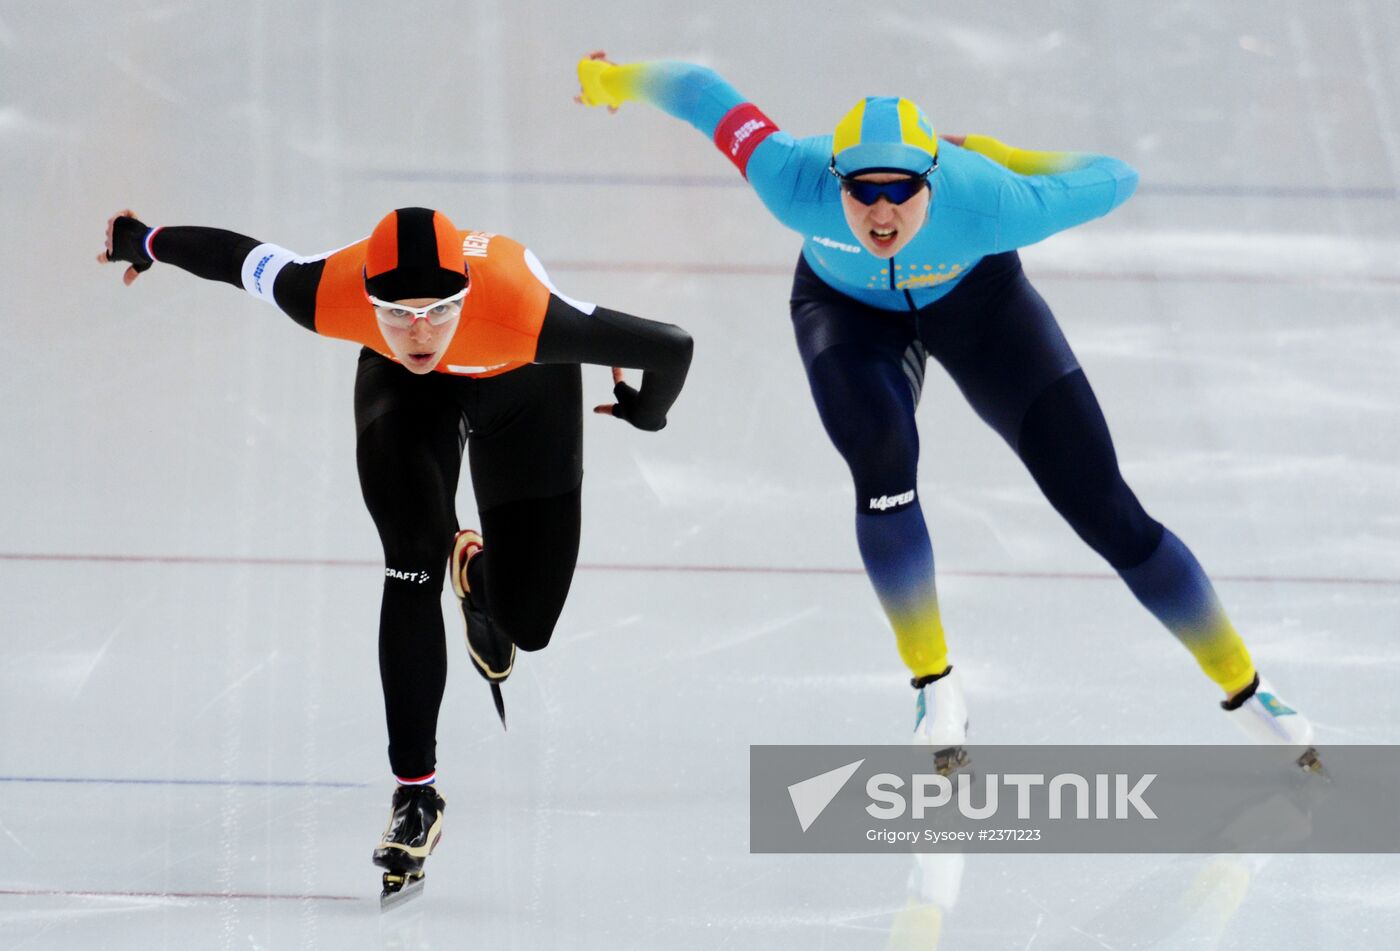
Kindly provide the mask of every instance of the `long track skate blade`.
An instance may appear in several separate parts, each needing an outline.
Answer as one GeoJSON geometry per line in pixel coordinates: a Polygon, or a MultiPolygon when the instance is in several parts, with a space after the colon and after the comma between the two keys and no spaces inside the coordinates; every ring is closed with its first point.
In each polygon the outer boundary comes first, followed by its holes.
{"type": "Polygon", "coordinates": [[[425,881],[423,873],[401,875],[393,873],[385,873],[383,877],[383,888],[380,899],[381,912],[389,911],[408,902],[422,893],[425,881]]]}
{"type": "Polygon", "coordinates": [[[490,688],[492,693],[494,704],[504,730],[508,730],[505,711],[503,696],[499,683],[495,682],[490,682],[490,688]]]}

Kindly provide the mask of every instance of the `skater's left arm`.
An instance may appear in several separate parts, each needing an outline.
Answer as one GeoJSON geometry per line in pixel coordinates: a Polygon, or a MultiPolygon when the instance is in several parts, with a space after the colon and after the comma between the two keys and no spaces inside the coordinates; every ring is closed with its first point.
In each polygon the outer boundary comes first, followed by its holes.
{"type": "Polygon", "coordinates": [[[674,325],[639,318],[615,310],[562,297],[552,292],[538,340],[535,363],[587,363],[613,367],[615,403],[596,407],[597,412],[611,414],[642,430],[655,431],[666,426],[668,412],[682,389],[691,361],[693,342],[689,333],[674,325]],[[623,367],[643,370],[640,390],[623,381],[621,371],[623,367]]]}
{"type": "Polygon", "coordinates": [[[989,136],[971,134],[965,137],[945,136],[948,141],[985,157],[1008,171],[998,187],[998,252],[1029,245],[1058,232],[1108,214],[1131,197],[1138,184],[1138,172],[1119,159],[1092,153],[1027,150],[1015,148],[989,136]]]}

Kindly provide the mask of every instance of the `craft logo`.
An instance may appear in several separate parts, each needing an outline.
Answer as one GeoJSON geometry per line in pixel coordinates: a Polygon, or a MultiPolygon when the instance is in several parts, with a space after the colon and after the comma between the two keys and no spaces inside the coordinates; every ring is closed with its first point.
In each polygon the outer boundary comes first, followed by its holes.
{"type": "Polygon", "coordinates": [[[392,568],[386,567],[385,572],[386,577],[394,579],[422,584],[426,583],[429,579],[429,574],[425,571],[414,571],[404,572],[392,568]]]}
{"type": "Polygon", "coordinates": [[[911,503],[915,497],[915,490],[912,489],[904,493],[893,496],[883,495],[877,498],[870,499],[869,506],[870,510],[883,512],[893,508],[911,503]]]}

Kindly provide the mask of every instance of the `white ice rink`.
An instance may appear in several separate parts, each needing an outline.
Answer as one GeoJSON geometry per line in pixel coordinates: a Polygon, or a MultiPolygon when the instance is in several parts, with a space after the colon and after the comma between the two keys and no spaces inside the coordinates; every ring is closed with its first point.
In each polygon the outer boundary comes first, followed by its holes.
{"type": "MultiPolygon", "coordinates": [[[[1104,405],[1128,479],[1151,512],[1195,548],[1264,671],[1317,722],[1320,743],[1400,743],[1400,387],[1400,6],[1395,0],[832,4],[404,0],[400,2],[0,2],[0,406],[0,949],[277,949],[1382,949],[1400,947],[1400,856],[975,856],[934,869],[886,856],[757,856],[748,854],[748,745],[755,743],[900,743],[912,719],[907,679],[854,548],[848,475],[820,428],[790,335],[786,299],[798,248],[702,135],[641,104],[613,116],[573,105],[575,59],[599,46],[620,60],[683,58],[711,64],[790,132],[823,133],[860,95],[901,93],[921,103],[941,131],[984,132],[1027,146],[1119,155],[1142,171],[1141,192],[1113,216],[1025,252],[1028,271],[1059,317],[1104,405]],[[129,289],[94,261],[107,215],[129,206],[151,223],[219,225],[310,254],[358,240],[393,206],[439,206],[459,224],[522,238],[566,293],[689,328],[698,343],[689,386],[659,436],[588,417],[581,568],[551,648],[523,658],[506,689],[512,728],[504,735],[450,618],[451,669],[438,742],[447,833],[412,909],[381,918],[371,855],[391,791],[376,663],[380,549],[355,480],[351,400],[356,347],[315,337],[249,296],[158,266],[129,289]]],[[[950,644],[971,696],[974,740],[986,743],[1204,743],[1236,741],[1193,661],[1045,504],[1015,458],[973,415],[935,365],[922,401],[922,498],[933,533],[950,644]]],[[[608,371],[589,369],[586,400],[607,399],[608,371]]],[[[472,525],[475,509],[464,481],[458,515],[472,525]]]]}

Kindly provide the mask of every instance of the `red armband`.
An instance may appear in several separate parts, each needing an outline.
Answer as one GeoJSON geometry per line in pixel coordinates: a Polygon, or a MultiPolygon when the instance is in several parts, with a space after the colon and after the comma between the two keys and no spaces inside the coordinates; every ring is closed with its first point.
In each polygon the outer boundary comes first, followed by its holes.
{"type": "Polygon", "coordinates": [[[747,165],[753,152],[762,141],[778,130],[776,125],[753,104],[746,101],[728,111],[716,127],[714,138],[715,146],[730,159],[745,177],[747,165]]]}

